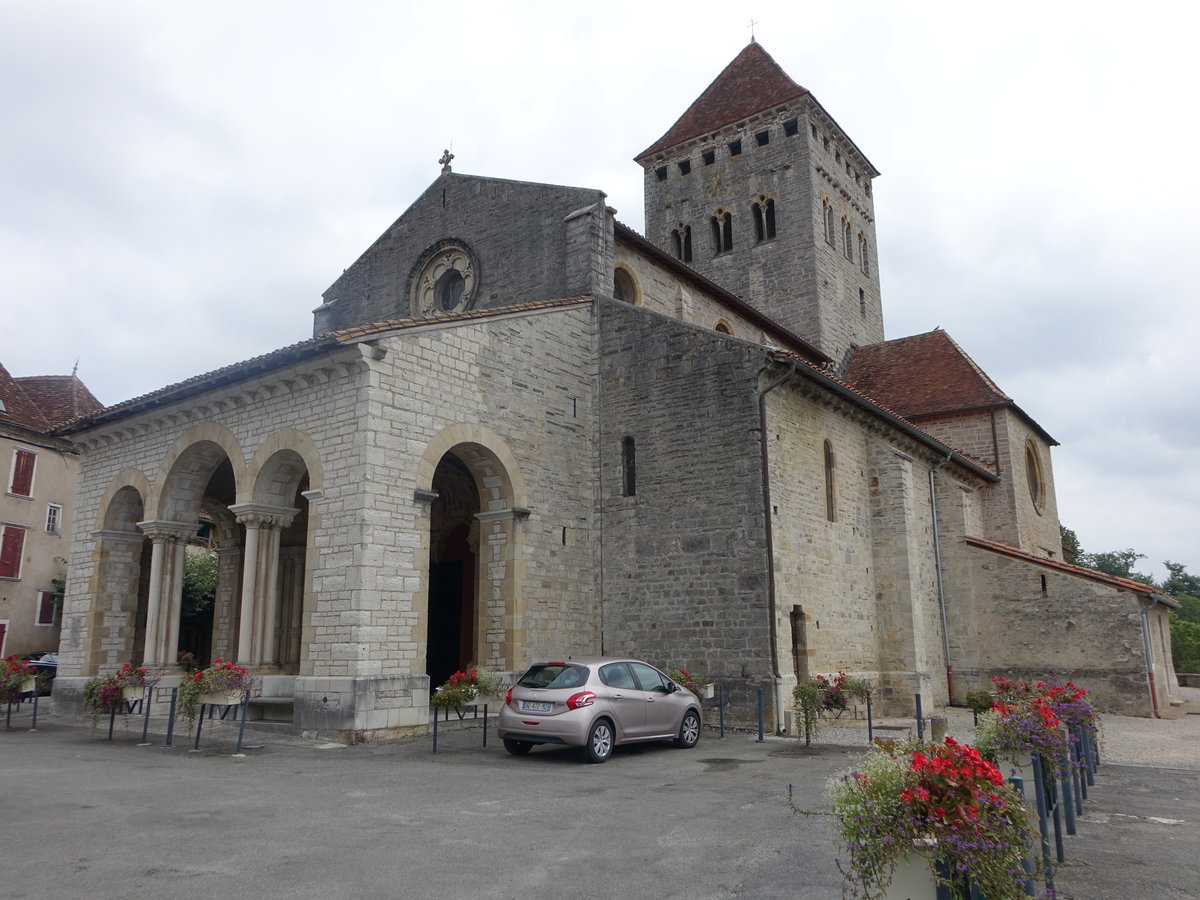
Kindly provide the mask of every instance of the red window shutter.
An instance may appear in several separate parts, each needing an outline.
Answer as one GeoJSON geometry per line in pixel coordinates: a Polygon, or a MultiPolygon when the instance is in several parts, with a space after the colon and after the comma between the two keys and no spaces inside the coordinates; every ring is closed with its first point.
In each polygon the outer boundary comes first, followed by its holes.
{"type": "Polygon", "coordinates": [[[25,534],[24,529],[6,525],[3,530],[3,537],[0,543],[0,577],[19,578],[21,559],[25,534]]]}
{"type": "Polygon", "coordinates": [[[55,616],[55,594],[51,591],[41,591],[39,594],[39,602],[37,614],[36,624],[41,625],[53,625],[55,616]]]}
{"type": "Polygon", "coordinates": [[[28,451],[17,450],[11,488],[11,493],[23,496],[30,496],[31,492],[36,461],[36,454],[28,451]]]}

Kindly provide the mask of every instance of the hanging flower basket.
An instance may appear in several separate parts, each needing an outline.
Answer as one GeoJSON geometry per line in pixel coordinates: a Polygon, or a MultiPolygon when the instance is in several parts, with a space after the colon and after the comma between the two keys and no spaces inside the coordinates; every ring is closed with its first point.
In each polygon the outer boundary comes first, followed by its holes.
{"type": "Polygon", "coordinates": [[[196,700],[196,705],[216,705],[220,706],[239,705],[242,703],[244,696],[244,691],[239,689],[203,694],[199,695],[196,700]]]}

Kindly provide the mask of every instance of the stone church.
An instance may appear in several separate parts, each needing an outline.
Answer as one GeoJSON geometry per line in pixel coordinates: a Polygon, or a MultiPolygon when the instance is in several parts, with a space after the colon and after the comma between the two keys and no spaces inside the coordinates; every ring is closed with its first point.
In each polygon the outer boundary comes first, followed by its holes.
{"type": "Polygon", "coordinates": [[[877,169],[820,103],[753,41],[637,161],[644,170],[646,235],[620,224],[601,190],[461,175],[445,154],[441,176],[329,287],[314,314],[314,338],[80,417],[59,429],[81,451],[80,492],[63,621],[57,702],[75,709],[87,678],[130,660],[170,668],[179,645],[182,556],[202,510],[214,520],[220,562],[211,654],[250,664],[299,732],[359,741],[428,727],[430,689],[468,662],[511,673],[540,658],[605,653],[703,672],[724,682],[735,715],[751,718],[758,688],[766,688],[768,724],[784,727],[796,679],[840,670],[874,679],[885,711],[908,714],[918,691],[927,706],[961,698],[993,675],[1073,677],[1092,687],[1111,711],[1151,715],[1177,700],[1166,622],[1173,601],[1143,585],[1075,567],[1062,559],[1051,456],[1055,442],[942,331],[884,340],[873,193],[877,169]]]}

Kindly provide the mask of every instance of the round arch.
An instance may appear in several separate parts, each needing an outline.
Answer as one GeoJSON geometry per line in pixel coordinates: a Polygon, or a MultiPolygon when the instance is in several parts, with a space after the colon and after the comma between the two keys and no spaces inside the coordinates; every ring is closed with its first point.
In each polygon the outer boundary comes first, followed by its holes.
{"type": "MultiPolygon", "coordinates": [[[[308,472],[309,490],[318,491],[323,490],[323,471],[320,455],[314,443],[308,435],[295,429],[284,429],[272,434],[255,452],[247,468],[251,477],[247,478],[239,492],[238,503],[269,503],[281,506],[291,505],[292,496],[285,496],[288,492],[279,486],[280,482],[271,482],[276,477],[287,478],[287,469],[300,465],[308,472]]],[[[295,484],[291,486],[293,497],[295,484]]]]}
{"type": "MultiPolygon", "coordinates": [[[[496,504],[508,498],[514,508],[528,506],[527,490],[516,459],[500,436],[490,429],[478,424],[457,424],[445,428],[431,439],[417,467],[416,488],[427,491],[431,489],[438,464],[447,453],[460,447],[478,462],[491,456],[497,465],[494,474],[500,481],[487,492],[492,495],[485,504],[485,512],[505,508],[496,504]]],[[[470,465],[472,461],[464,459],[470,465]]]]}
{"type": "Polygon", "coordinates": [[[147,504],[147,514],[153,509],[153,518],[169,521],[188,522],[194,519],[197,513],[210,477],[223,458],[228,459],[232,470],[234,485],[239,487],[245,484],[245,454],[238,440],[227,427],[214,423],[200,423],[186,430],[172,445],[164,456],[161,470],[166,474],[154,485],[154,490],[147,504]]]}
{"type": "Polygon", "coordinates": [[[150,482],[140,470],[133,468],[126,468],[117,474],[109,484],[99,503],[95,525],[96,530],[123,531],[139,534],[136,525],[144,516],[151,490],[150,482]],[[133,512],[134,494],[140,507],[137,512],[133,512]]]}

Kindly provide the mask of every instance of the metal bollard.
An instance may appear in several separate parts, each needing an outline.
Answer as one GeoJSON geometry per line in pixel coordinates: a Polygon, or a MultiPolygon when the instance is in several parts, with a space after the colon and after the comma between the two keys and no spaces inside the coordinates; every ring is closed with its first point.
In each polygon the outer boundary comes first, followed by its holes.
{"type": "Polygon", "coordinates": [[[917,735],[919,740],[924,740],[924,726],[921,695],[918,692],[915,696],[916,722],[917,728],[917,735]]]}
{"type": "Polygon", "coordinates": [[[758,723],[758,737],[756,742],[765,742],[764,731],[765,703],[765,693],[764,689],[760,687],[757,691],[758,723]]]}

